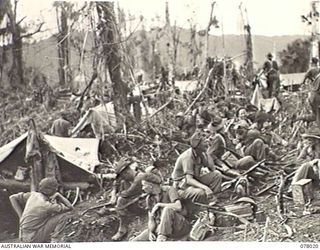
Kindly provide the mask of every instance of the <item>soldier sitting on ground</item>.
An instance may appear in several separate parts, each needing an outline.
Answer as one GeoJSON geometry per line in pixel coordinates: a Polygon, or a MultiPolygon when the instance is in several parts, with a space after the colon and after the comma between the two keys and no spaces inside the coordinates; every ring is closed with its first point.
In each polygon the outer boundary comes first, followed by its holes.
{"type": "Polygon", "coordinates": [[[302,179],[310,179],[313,181],[313,185],[318,186],[319,188],[320,182],[320,159],[314,159],[312,160],[307,162],[301,165],[297,170],[292,180],[291,185],[289,189],[289,193],[290,192],[292,187],[291,186],[295,184],[297,182],[302,179]]]}
{"type": "MultiPolygon", "coordinates": [[[[117,208],[124,206],[133,199],[142,194],[142,186],[141,182],[143,173],[135,170],[130,167],[132,163],[129,159],[123,158],[118,161],[115,167],[116,178],[113,184],[113,188],[111,194],[110,205],[116,205],[116,209],[117,208]]],[[[127,217],[129,211],[131,206],[125,209],[117,210],[117,214],[119,221],[119,227],[116,234],[112,238],[112,240],[117,241],[121,240],[127,233],[128,228],[127,217]]],[[[98,211],[99,216],[103,216],[108,212],[108,208],[103,208],[98,211]]]]}
{"type": "Polygon", "coordinates": [[[67,113],[63,111],[62,113],[61,111],[61,116],[53,122],[51,129],[51,134],[56,136],[63,137],[69,137],[70,131],[72,125],[71,124],[67,119],[67,113]]]}
{"type": "Polygon", "coordinates": [[[298,148],[299,152],[297,159],[299,161],[311,160],[316,158],[320,158],[320,146],[319,142],[320,138],[320,130],[318,129],[310,129],[307,133],[301,134],[302,141],[298,144],[298,148]]]}
{"type": "Polygon", "coordinates": [[[190,141],[191,147],[185,151],[177,158],[174,169],[172,173],[172,178],[174,182],[174,186],[179,190],[179,193],[183,199],[187,199],[191,201],[202,202],[206,203],[209,202],[216,202],[217,198],[213,195],[220,192],[221,188],[222,177],[220,172],[216,170],[211,158],[208,158],[206,154],[207,147],[203,135],[198,132],[191,137],[190,141]],[[202,167],[206,167],[209,169],[209,173],[203,175],[201,172],[202,167]]]}
{"type": "Polygon", "coordinates": [[[73,209],[72,204],[63,196],[58,191],[58,183],[55,178],[45,178],[40,181],[39,186],[39,192],[18,193],[10,196],[10,201],[20,220],[20,233],[19,237],[22,242],[37,243],[56,242],[59,234],[65,227],[67,220],[65,212],[73,209]]]}
{"type": "Polygon", "coordinates": [[[178,194],[178,191],[173,187],[167,187],[161,186],[161,179],[158,175],[151,173],[146,173],[143,178],[142,183],[142,188],[148,195],[146,199],[148,212],[148,228],[132,240],[135,241],[166,241],[170,239],[178,239],[190,232],[190,224],[185,217],[186,211],[178,194]]]}

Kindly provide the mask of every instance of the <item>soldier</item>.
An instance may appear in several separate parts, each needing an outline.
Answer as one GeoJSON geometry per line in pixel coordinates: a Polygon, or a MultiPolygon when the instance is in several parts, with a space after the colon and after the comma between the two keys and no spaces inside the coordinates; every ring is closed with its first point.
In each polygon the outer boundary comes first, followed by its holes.
{"type": "Polygon", "coordinates": [[[312,113],[312,115],[305,115],[298,118],[294,121],[302,120],[310,122],[315,121],[316,121],[319,128],[320,128],[320,76],[320,69],[318,69],[316,64],[318,61],[314,59],[313,60],[314,68],[309,70],[306,74],[305,78],[303,82],[308,81],[306,80],[311,80],[312,82],[310,85],[310,91],[308,95],[308,101],[311,107],[312,113]]]}
{"type": "MultiPolygon", "coordinates": [[[[124,206],[133,199],[137,197],[142,194],[142,184],[141,184],[143,173],[136,171],[129,166],[133,163],[128,159],[122,157],[115,167],[116,179],[113,184],[113,189],[111,193],[110,205],[116,205],[116,209],[124,206]]],[[[130,206],[125,209],[117,209],[117,213],[119,221],[119,227],[116,234],[112,238],[113,241],[118,241],[122,239],[127,233],[127,228],[128,224],[127,221],[128,209],[130,212],[130,206]]],[[[108,208],[103,208],[97,212],[101,216],[108,212],[108,208]]]]}
{"type": "Polygon", "coordinates": [[[262,68],[262,72],[266,75],[267,79],[268,98],[277,97],[279,93],[280,87],[280,81],[279,68],[277,63],[274,59],[273,61],[273,55],[270,53],[267,54],[267,59],[264,63],[262,68]]]}
{"type": "Polygon", "coordinates": [[[302,84],[306,84],[306,82],[310,82],[309,83],[313,82],[316,78],[316,77],[320,72],[320,70],[318,66],[318,59],[314,57],[311,60],[311,67],[305,75],[303,80],[302,84]]]}
{"type": "Polygon", "coordinates": [[[212,159],[207,157],[206,153],[206,148],[205,141],[202,135],[198,132],[192,136],[190,140],[191,148],[185,151],[177,158],[174,169],[172,173],[172,178],[174,182],[174,186],[179,190],[182,198],[200,202],[210,202],[214,203],[218,199],[213,195],[220,192],[221,188],[222,176],[220,172],[215,169],[212,159]],[[207,174],[201,175],[201,168],[206,166],[211,171],[207,174]]]}
{"type": "MultiPolygon", "coordinates": [[[[314,159],[303,164],[298,168],[292,180],[291,186],[297,182],[302,179],[312,179],[314,185],[319,186],[320,182],[320,159],[314,159]]],[[[291,189],[290,187],[289,191],[291,189]]]]}
{"type": "Polygon", "coordinates": [[[161,186],[161,178],[155,174],[150,173],[146,173],[143,178],[142,183],[142,188],[148,195],[146,199],[147,205],[149,212],[148,228],[132,240],[135,241],[166,241],[169,239],[178,239],[187,234],[190,230],[190,224],[185,217],[186,211],[180,198],[177,190],[173,187],[167,187],[161,186]]]}
{"type": "Polygon", "coordinates": [[[240,123],[235,126],[236,139],[233,141],[236,145],[236,149],[243,158],[239,159],[235,164],[235,168],[243,169],[247,169],[253,165],[258,161],[266,159],[268,151],[268,147],[266,143],[261,139],[261,135],[259,131],[255,129],[249,129],[246,123],[240,123]]]}
{"type": "Polygon", "coordinates": [[[56,136],[63,137],[69,137],[70,131],[72,125],[71,124],[67,119],[67,113],[65,112],[61,112],[61,114],[60,118],[59,118],[53,122],[51,129],[51,134],[56,136]]]}
{"type": "Polygon", "coordinates": [[[43,178],[39,184],[39,192],[18,193],[10,196],[10,201],[20,220],[20,232],[19,237],[22,242],[35,243],[55,242],[59,234],[64,228],[67,222],[65,212],[73,209],[72,204],[67,199],[57,192],[58,188],[58,183],[55,178],[43,178]]]}

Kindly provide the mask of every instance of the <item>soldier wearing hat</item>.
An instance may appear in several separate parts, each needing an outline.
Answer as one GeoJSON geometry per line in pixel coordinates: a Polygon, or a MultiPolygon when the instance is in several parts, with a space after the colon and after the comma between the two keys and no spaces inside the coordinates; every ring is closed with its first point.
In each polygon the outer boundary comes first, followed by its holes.
{"type": "Polygon", "coordinates": [[[268,98],[277,97],[278,93],[279,95],[280,85],[280,81],[279,68],[277,63],[274,59],[273,61],[273,55],[269,52],[267,55],[267,59],[264,63],[261,71],[258,75],[261,75],[263,72],[267,78],[267,82],[268,88],[267,86],[268,94],[268,98]]]}
{"type": "Polygon", "coordinates": [[[302,84],[306,84],[304,83],[308,82],[310,83],[314,81],[316,77],[320,72],[320,68],[318,66],[318,58],[314,57],[311,60],[311,67],[307,72],[304,77],[302,84]]]}
{"type": "Polygon", "coordinates": [[[279,69],[279,67],[276,61],[274,60],[273,59],[273,54],[270,52],[269,52],[266,57],[267,57],[267,61],[271,62],[271,65],[274,70],[278,71],[279,69]]]}
{"type": "MultiPolygon", "coordinates": [[[[135,170],[131,166],[133,162],[126,158],[121,158],[115,166],[116,179],[113,184],[113,189],[111,192],[111,196],[110,203],[117,206],[115,208],[120,208],[124,206],[133,199],[137,197],[142,194],[142,182],[143,173],[135,170]]],[[[119,227],[116,234],[112,238],[112,240],[117,241],[121,240],[127,233],[128,219],[127,215],[131,211],[130,206],[125,209],[118,209],[117,213],[119,221],[119,227]]],[[[98,214],[102,216],[109,211],[107,208],[104,208],[100,210],[99,209],[98,214]]],[[[158,170],[156,169],[150,169],[150,173],[158,170]]]]}
{"type": "Polygon", "coordinates": [[[206,152],[207,156],[211,157],[212,161],[216,164],[216,161],[222,157],[225,152],[226,145],[226,141],[225,136],[223,132],[224,128],[224,122],[221,118],[217,117],[208,125],[208,127],[204,130],[208,135],[208,136],[206,140],[208,144],[208,148],[206,152]]]}
{"type": "Polygon", "coordinates": [[[316,121],[319,128],[320,128],[320,75],[320,70],[318,66],[318,59],[313,57],[312,62],[312,67],[306,74],[304,78],[303,83],[310,82],[308,97],[308,103],[310,104],[312,113],[311,115],[303,115],[294,120],[296,121],[301,120],[305,121],[310,122],[316,121]]]}
{"type": "Polygon", "coordinates": [[[182,133],[183,137],[189,137],[195,132],[196,128],[196,120],[195,115],[190,114],[184,115],[183,112],[178,112],[175,117],[175,123],[177,127],[182,133]]]}
{"type": "Polygon", "coordinates": [[[320,158],[320,142],[319,144],[320,138],[320,131],[318,128],[314,128],[312,129],[311,129],[306,133],[301,134],[302,141],[299,144],[298,149],[300,149],[299,156],[298,154],[297,160],[311,160],[316,158],[320,158]]]}
{"type": "Polygon", "coordinates": [[[153,173],[147,173],[143,175],[142,188],[147,195],[146,200],[149,218],[148,225],[149,227],[132,240],[135,241],[165,241],[169,239],[178,239],[187,234],[190,230],[190,224],[185,217],[186,211],[176,188],[172,187],[167,187],[161,186],[161,178],[153,173]]]}
{"type": "Polygon", "coordinates": [[[58,235],[64,228],[67,222],[65,212],[73,209],[72,204],[63,196],[58,191],[58,183],[55,178],[43,178],[39,184],[39,192],[18,193],[10,196],[9,198],[12,205],[20,220],[20,226],[19,237],[22,242],[35,243],[55,242],[58,235]]]}
{"type": "Polygon", "coordinates": [[[174,186],[180,191],[182,198],[192,200],[190,201],[208,202],[216,200],[214,194],[220,192],[221,188],[222,176],[220,172],[216,170],[211,158],[206,155],[206,147],[204,135],[198,132],[191,137],[190,141],[191,147],[185,151],[177,158],[174,169],[172,173],[172,178],[174,182],[174,186]],[[210,172],[201,176],[201,167],[208,167],[210,172]]]}
{"type": "Polygon", "coordinates": [[[267,158],[268,152],[268,147],[262,138],[260,131],[256,129],[249,129],[246,123],[240,123],[235,126],[235,130],[236,138],[234,141],[236,149],[238,150],[239,154],[244,156],[236,162],[235,167],[241,169],[245,169],[251,167],[255,162],[260,161],[267,158]]]}

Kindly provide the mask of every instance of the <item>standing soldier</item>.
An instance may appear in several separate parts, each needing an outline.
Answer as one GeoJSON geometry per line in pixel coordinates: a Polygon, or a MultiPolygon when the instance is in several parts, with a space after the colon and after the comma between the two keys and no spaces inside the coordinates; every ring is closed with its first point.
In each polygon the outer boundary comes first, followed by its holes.
{"type": "Polygon", "coordinates": [[[277,97],[279,93],[280,87],[280,81],[279,68],[277,63],[274,59],[273,61],[273,55],[270,53],[267,54],[267,59],[264,63],[263,65],[262,72],[266,75],[267,79],[268,91],[268,98],[277,97]]]}
{"type": "Polygon", "coordinates": [[[294,120],[296,121],[301,120],[310,122],[315,121],[316,121],[319,128],[320,128],[320,70],[318,67],[318,59],[316,58],[312,58],[312,67],[306,74],[303,81],[303,84],[307,82],[307,81],[311,82],[310,87],[309,86],[310,91],[308,95],[308,101],[311,107],[312,113],[312,115],[303,115],[294,120]]]}
{"type": "Polygon", "coordinates": [[[316,78],[317,76],[320,72],[320,70],[318,66],[318,59],[314,57],[311,60],[311,67],[305,75],[303,80],[302,84],[306,84],[306,82],[312,83],[316,78]]]}

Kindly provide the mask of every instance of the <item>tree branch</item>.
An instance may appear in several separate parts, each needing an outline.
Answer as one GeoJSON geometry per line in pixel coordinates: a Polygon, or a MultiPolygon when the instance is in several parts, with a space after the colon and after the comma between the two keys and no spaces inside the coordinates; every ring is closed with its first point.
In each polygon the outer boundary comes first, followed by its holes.
{"type": "Polygon", "coordinates": [[[41,29],[44,24],[44,23],[45,22],[41,23],[37,29],[33,32],[25,34],[26,35],[21,35],[20,39],[28,38],[32,36],[37,33],[41,32],[41,29]]]}
{"type": "Polygon", "coordinates": [[[21,20],[16,23],[16,25],[18,25],[28,16],[24,16],[21,20]]]}

